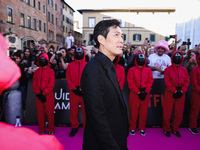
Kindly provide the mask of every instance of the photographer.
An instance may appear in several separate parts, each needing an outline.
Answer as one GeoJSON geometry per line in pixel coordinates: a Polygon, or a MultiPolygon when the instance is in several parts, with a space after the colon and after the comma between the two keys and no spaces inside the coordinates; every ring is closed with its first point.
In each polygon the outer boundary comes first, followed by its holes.
{"type": "Polygon", "coordinates": [[[60,49],[59,47],[59,50],[53,54],[53,55],[50,59],[50,63],[54,65],[55,65],[55,69],[54,69],[56,76],[56,78],[65,78],[66,68],[67,70],[68,64],[68,63],[72,62],[72,59],[68,57],[66,48],[65,47],[61,47],[60,49]]]}

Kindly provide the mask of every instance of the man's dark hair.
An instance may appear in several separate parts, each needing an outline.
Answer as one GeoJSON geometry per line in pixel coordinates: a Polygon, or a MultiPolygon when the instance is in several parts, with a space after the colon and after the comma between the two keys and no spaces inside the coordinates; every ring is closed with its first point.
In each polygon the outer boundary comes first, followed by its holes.
{"type": "Polygon", "coordinates": [[[95,43],[96,43],[96,47],[99,48],[100,44],[98,41],[97,37],[100,35],[101,35],[106,38],[107,38],[107,35],[109,31],[109,27],[116,27],[120,25],[120,22],[118,20],[114,19],[110,20],[103,20],[97,23],[97,25],[95,26],[93,34],[95,43]]]}
{"type": "Polygon", "coordinates": [[[59,50],[64,49],[66,51],[68,50],[64,47],[60,47],[59,50]]]}
{"type": "Polygon", "coordinates": [[[21,53],[17,51],[18,52],[16,52],[12,55],[18,57],[21,59],[21,53]]]}

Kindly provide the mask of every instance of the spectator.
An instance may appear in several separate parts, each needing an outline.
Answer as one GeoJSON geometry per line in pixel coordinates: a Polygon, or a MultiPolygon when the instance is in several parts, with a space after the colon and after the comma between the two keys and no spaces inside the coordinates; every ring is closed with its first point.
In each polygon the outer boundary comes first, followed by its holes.
{"type": "Polygon", "coordinates": [[[169,50],[168,45],[168,43],[166,41],[162,40],[161,41],[160,40],[156,46],[155,44],[154,51],[155,49],[156,53],[150,55],[148,59],[149,61],[148,67],[152,70],[154,80],[155,79],[163,79],[164,77],[164,71],[167,67],[171,65],[171,60],[169,56],[167,54],[169,50]]]}
{"type": "Polygon", "coordinates": [[[171,129],[172,131],[177,137],[181,137],[181,135],[179,131],[179,126],[182,120],[184,107],[185,99],[185,94],[188,89],[189,81],[189,77],[186,69],[184,67],[180,66],[184,59],[182,53],[178,51],[175,51],[172,56],[172,65],[165,69],[164,77],[166,89],[165,90],[163,105],[163,128],[165,136],[170,137],[170,133],[171,129]],[[170,121],[172,110],[174,110],[172,128],[172,130],[170,126],[170,121]]]}
{"type": "Polygon", "coordinates": [[[36,95],[36,103],[37,113],[39,128],[39,134],[45,134],[46,130],[46,117],[47,115],[48,123],[48,134],[52,135],[53,134],[54,134],[55,127],[54,126],[54,105],[55,107],[54,99],[54,94],[53,90],[55,82],[55,75],[54,71],[50,68],[49,67],[49,59],[47,54],[45,53],[43,53],[37,58],[39,63],[39,68],[35,71],[32,82],[33,82],[33,90],[36,95]]]}
{"type": "Polygon", "coordinates": [[[58,50],[60,51],[55,52],[52,57],[51,56],[50,63],[53,65],[55,65],[54,70],[56,73],[56,78],[61,79],[61,78],[65,78],[66,70],[68,66],[69,63],[72,62],[72,59],[67,56],[67,51],[65,47],[62,47],[58,50]]]}
{"type": "Polygon", "coordinates": [[[74,52],[77,46],[75,45],[74,45],[70,48],[72,49],[68,49],[69,56],[72,60],[73,62],[74,60],[74,52]]]}
{"type": "Polygon", "coordinates": [[[46,43],[42,43],[40,47],[41,53],[46,53],[47,54],[48,53],[47,44],[46,43]]]}
{"type": "Polygon", "coordinates": [[[151,69],[147,68],[146,66],[147,60],[144,54],[140,52],[136,54],[136,58],[135,60],[136,66],[133,67],[129,69],[127,77],[128,85],[130,90],[129,99],[129,105],[130,115],[129,119],[130,123],[130,133],[131,135],[135,135],[135,131],[137,122],[138,115],[139,117],[139,126],[138,124],[139,131],[142,136],[145,136],[145,128],[147,116],[149,102],[150,100],[150,93],[153,82],[154,81],[153,78],[151,69]]]}
{"type": "Polygon", "coordinates": [[[25,66],[22,62],[21,53],[17,52],[16,51],[13,55],[13,59],[15,62],[19,67],[21,72],[21,76],[19,80],[20,84],[19,83],[19,88],[18,88],[21,93],[22,99],[23,116],[24,118],[25,116],[25,111],[26,101],[27,85],[27,81],[25,69],[25,66]]]}
{"type": "Polygon", "coordinates": [[[190,76],[192,69],[197,66],[197,60],[196,56],[197,58],[196,53],[194,50],[189,50],[185,61],[185,67],[188,71],[189,76],[190,76]]]}
{"type": "Polygon", "coordinates": [[[127,61],[128,69],[134,66],[135,66],[135,56],[138,52],[138,50],[135,46],[131,46],[130,53],[127,59],[127,61]]]}
{"type": "Polygon", "coordinates": [[[67,35],[66,40],[67,49],[69,49],[73,46],[71,45],[74,45],[74,37],[72,36],[72,32],[70,30],[68,33],[68,37],[67,35]]]}

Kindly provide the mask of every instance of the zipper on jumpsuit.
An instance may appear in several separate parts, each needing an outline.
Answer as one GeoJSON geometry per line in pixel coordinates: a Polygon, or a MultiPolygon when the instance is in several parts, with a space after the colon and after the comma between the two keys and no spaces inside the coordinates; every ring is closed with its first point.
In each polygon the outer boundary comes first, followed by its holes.
{"type": "Polygon", "coordinates": [[[40,91],[43,92],[41,89],[42,89],[42,79],[43,69],[42,67],[41,79],[40,87],[40,91]]]}
{"type": "Polygon", "coordinates": [[[142,68],[140,68],[140,76],[141,74],[140,83],[140,87],[141,89],[142,79],[142,68]]]}
{"type": "Polygon", "coordinates": [[[79,78],[80,70],[80,61],[78,61],[79,68],[78,69],[78,86],[80,86],[80,82],[79,84],[80,81],[79,79],[80,77],[79,78]]]}

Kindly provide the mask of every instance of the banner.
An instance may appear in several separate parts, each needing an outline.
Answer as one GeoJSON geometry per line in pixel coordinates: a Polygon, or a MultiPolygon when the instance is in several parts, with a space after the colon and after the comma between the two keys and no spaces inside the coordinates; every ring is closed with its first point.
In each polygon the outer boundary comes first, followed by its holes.
{"type": "MultiPolygon", "coordinates": [[[[70,107],[69,98],[69,91],[67,85],[67,81],[65,80],[56,79],[54,90],[55,96],[55,104],[54,111],[55,121],[55,125],[70,125],[69,112],[70,107]]],[[[156,127],[161,127],[162,125],[162,110],[163,100],[165,89],[164,79],[155,79],[150,94],[150,100],[149,104],[147,120],[146,125],[151,127],[155,126],[156,127]]],[[[32,83],[30,80],[28,84],[28,89],[26,107],[25,122],[28,123],[37,123],[37,116],[35,100],[35,95],[32,88],[32,83]]],[[[185,107],[183,117],[182,126],[186,126],[188,125],[188,121],[190,104],[190,98],[191,86],[189,86],[189,89],[186,95],[185,107]]],[[[124,88],[122,92],[125,100],[126,105],[128,106],[129,94],[129,90],[128,85],[126,80],[125,83],[124,88]]],[[[79,123],[82,123],[82,118],[81,109],[79,109],[79,115],[78,113],[79,123]]],[[[129,115],[129,111],[128,109],[128,113],[129,115]]],[[[173,116],[173,111],[172,114],[173,116]]]]}

